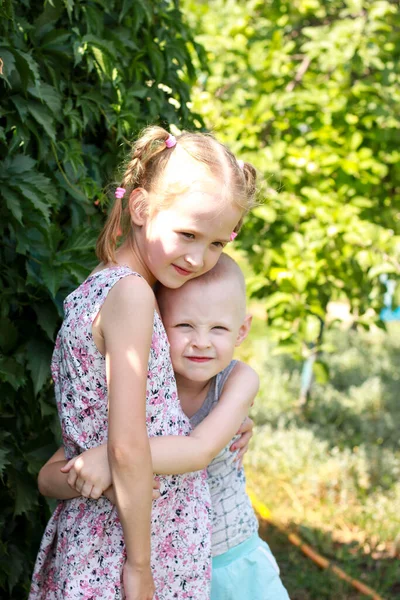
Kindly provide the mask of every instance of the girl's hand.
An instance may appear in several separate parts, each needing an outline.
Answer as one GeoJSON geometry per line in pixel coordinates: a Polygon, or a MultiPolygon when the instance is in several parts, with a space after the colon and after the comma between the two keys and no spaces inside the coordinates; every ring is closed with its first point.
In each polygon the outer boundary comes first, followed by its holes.
{"type": "MultiPolygon", "coordinates": [[[[103,494],[114,504],[116,504],[108,461],[107,448],[106,444],[86,451],[80,455],[71,459],[61,468],[61,472],[68,473],[67,481],[70,487],[78,492],[82,496],[93,499],[99,499],[103,494]]],[[[153,486],[152,499],[155,500],[159,498],[160,494],[159,490],[160,486],[159,482],[153,479],[153,486]]]]}
{"type": "Polygon", "coordinates": [[[250,440],[253,435],[253,431],[254,423],[252,419],[247,416],[243,422],[236,435],[240,435],[240,438],[234,442],[230,448],[232,452],[239,450],[235,460],[238,462],[238,470],[242,467],[243,463],[243,459],[246,452],[247,452],[250,440]]]}
{"type": "Polygon", "coordinates": [[[123,582],[126,600],[153,600],[155,590],[150,565],[139,568],[132,565],[127,561],[124,566],[123,571],[123,582]]]}
{"type": "Polygon", "coordinates": [[[80,455],[71,459],[61,470],[64,473],[68,473],[67,481],[70,487],[75,490],[84,497],[95,499],[100,498],[104,491],[112,485],[111,473],[109,467],[107,451],[107,445],[105,444],[88,450],[80,455]]]}

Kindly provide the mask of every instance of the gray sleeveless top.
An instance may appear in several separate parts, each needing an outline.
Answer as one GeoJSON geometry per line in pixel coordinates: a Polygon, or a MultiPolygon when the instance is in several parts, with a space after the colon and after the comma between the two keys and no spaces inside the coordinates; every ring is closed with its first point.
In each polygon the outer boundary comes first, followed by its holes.
{"type": "MultiPolygon", "coordinates": [[[[246,485],[244,469],[237,470],[237,464],[234,460],[236,453],[229,450],[230,446],[239,436],[235,436],[210,464],[207,469],[208,481],[211,494],[212,506],[212,555],[217,556],[242,543],[258,531],[258,523],[249,498],[246,493],[246,485]]],[[[194,428],[209,414],[219,400],[224,385],[237,361],[233,360],[226,368],[212,379],[207,396],[202,406],[190,419],[191,424],[194,428]]]]}

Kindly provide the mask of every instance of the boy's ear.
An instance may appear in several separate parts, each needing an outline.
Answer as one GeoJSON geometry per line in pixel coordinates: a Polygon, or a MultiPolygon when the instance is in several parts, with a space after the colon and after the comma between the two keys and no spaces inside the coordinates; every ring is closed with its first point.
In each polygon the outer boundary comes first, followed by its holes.
{"type": "Polygon", "coordinates": [[[238,346],[245,340],[249,333],[252,321],[252,315],[248,314],[247,314],[239,330],[239,332],[234,346],[238,346]]]}
{"type": "Polygon", "coordinates": [[[128,207],[131,220],[135,225],[140,226],[144,225],[146,220],[147,214],[147,196],[148,194],[146,190],[142,188],[136,188],[131,192],[128,203],[128,207]]]}

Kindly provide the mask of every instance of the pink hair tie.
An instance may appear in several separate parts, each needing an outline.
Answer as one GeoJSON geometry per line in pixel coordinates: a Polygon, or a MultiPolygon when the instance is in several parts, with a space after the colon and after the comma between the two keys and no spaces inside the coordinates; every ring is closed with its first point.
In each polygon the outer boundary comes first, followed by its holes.
{"type": "Polygon", "coordinates": [[[170,134],[169,135],[165,142],[167,148],[171,148],[175,146],[177,142],[175,136],[174,136],[170,134]]]}
{"type": "Polygon", "coordinates": [[[117,187],[115,191],[115,197],[118,199],[122,199],[126,192],[126,189],[121,187],[117,187]]]}
{"type": "Polygon", "coordinates": [[[230,241],[234,241],[234,240],[237,236],[238,234],[236,232],[232,232],[230,236],[230,241]]]}
{"type": "Polygon", "coordinates": [[[239,159],[240,160],[237,160],[238,165],[241,170],[243,170],[244,166],[244,161],[239,159]]]}

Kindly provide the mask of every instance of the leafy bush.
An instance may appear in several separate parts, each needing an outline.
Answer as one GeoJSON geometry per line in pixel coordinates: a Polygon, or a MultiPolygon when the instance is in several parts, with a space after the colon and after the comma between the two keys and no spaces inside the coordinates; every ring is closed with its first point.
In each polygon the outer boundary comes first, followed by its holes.
{"type": "Polygon", "coordinates": [[[194,120],[187,107],[193,68],[188,48],[200,49],[193,41],[176,2],[161,0],[155,3],[148,0],[28,0],[12,2],[0,2],[0,176],[1,293],[0,306],[0,387],[1,428],[0,470],[4,484],[0,493],[2,541],[0,549],[0,595],[16,599],[26,597],[32,566],[49,509],[45,501],[38,496],[35,479],[38,470],[58,442],[58,429],[49,370],[54,337],[60,322],[63,299],[88,273],[95,261],[93,250],[107,201],[104,187],[112,181],[116,167],[133,134],[149,123],[190,127],[194,120]]]}
{"type": "MultiPolygon", "coordinates": [[[[306,344],[315,343],[330,300],[347,298],[355,319],[367,327],[379,314],[385,289],[378,276],[384,272],[400,282],[399,158],[398,137],[400,122],[395,99],[399,99],[400,10],[391,0],[247,0],[216,0],[209,2],[184,0],[188,15],[210,58],[210,72],[199,78],[193,92],[193,103],[210,127],[243,159],[252,162],[263,173],[265,204],[253,211],[237,242],[247,252],[254,273],[248,287],[254,296],[263,300],[274,335],[289,352],[301,356],[307,353],[306,344]]],[[[400,287],[398,283],[394,302],[400,304],[400,287]]]]}
{"type": "Polygon", "coordinates": [[[391,324],[389,333],[373,330],[369,332],[335,331],[328,334],[328,340],[337,350],[327,358],[332,376],[331,381],[323,386],[315,384],[308,405],[300,411],[298,404],[299,365],[283,356],[273,354],[274,347],[259,325],[244,350],[244,354],[261,375],[261,389],[252,412],[257,428],[247,462],[249,479],[277,519],[336,533],[344,527],[352,530],[355,540],[361,540],[373,547],[385,542],[393,553],[399,524],[398,515],[400,508],[400,445],[398,437],[400,422],[400,411],[398,401],[399,325],[391,324]]]}

